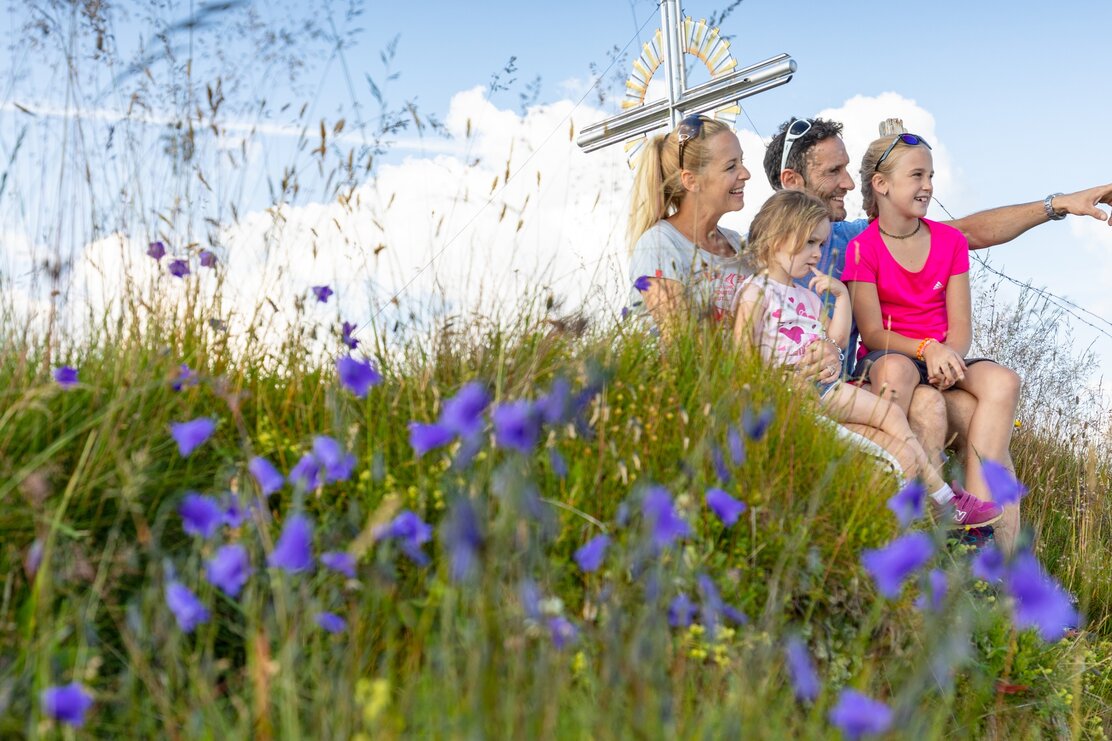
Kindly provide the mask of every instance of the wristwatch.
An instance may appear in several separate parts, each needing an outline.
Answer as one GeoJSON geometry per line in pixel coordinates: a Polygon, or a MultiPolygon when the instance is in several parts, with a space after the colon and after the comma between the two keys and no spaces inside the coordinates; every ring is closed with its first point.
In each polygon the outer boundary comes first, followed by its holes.
{"type": "Polygon", "coordinates": [[[1064,194],[1059,192],[1048,195],[1043,202],[1044,209],[1047,215],[1048,219],[1056,221],[1064,219],[1069,213],[1065,211],[1059,212],[1054,209],[1052,205],[1053,199],[1058,196],[1062,196],[1064,194]]]}

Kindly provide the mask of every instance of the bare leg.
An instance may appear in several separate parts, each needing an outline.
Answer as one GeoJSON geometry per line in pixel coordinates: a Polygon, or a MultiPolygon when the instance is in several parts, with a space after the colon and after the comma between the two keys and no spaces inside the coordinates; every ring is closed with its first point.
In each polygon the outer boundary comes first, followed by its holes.
{"type": "MultiPolygon", "coordinates": [[[[969,419],[966,440],[966,489],[984,500],[993,499],[982,474],[981,459],[987,459],[999,463],[1014,474],[1014,468],[1009,449],[1021,384],[1018,375],[1010,369],[991,362],[979,362],[968,367],[963,380],[957,386],[976,398],[976,405],[969,419]]],[[[1003,517],[996,528],[997,541],[1005,552],[1010,553],[1014,550],[1020,523],[1019,508],[1017,504],[1004,508],[1003,517]]]]}
{"type": "Polygon", "coordinates": [[[878,359],[870,368],[869,377],[874,393],[881,398],[894,402],[907,418],[913,393],[920,382],[919,372],[913,362],[905,356],[896,354],[889,354],[878,359]]]}
{"type": "Polygon", "coordinates": [[[904,469],[906,475],[923,479],[932,491],[939,489],[944,483],[912,431],[906,419],[895,404],[880,398],[868,391],[846,384],[840,384],[823,398],[822,403],[830,415],[837,421],[872,426],[880,429],[902,448],[906,448],[914,467],[904,469]]]}
{"type": "Polygon", "coordinates": [[[908,413],[908,421],[912,430],[922,445],[931,463],[936,469],[941,470],[943,459],[943,451],[946,445],[947,421],[945,396],[931,385],[919,384],[914,389],[908,413]]]}

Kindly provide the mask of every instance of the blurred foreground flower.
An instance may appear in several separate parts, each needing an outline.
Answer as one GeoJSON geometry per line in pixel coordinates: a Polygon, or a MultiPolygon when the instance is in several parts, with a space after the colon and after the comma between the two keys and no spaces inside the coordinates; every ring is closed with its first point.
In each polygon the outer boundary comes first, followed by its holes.
{"type": "Polygon", "coordinates": [[[165,598],[168,607],[175,617],[180,629],[186,633],[191,633],[197,625],[205,623],[209,620],[210,614],[207,609],[187,587],[176,581],[172,581],[167,584],[165,598]]]}
{"type": "Polygon", "coordinates": [[[746,452],[744,439],[738,429],[731,425],[727,431],[727,447],[731,457],[731,460],[735,467],[740,466],[746,461],[746,452]]]}
{"type": "Polygon", "coordinates": [[[207,539],[213,536],[223,522],[225,512],[217,501],[209,497],[193,492],[188,492],[177,509],[182,521],[182,528],[187,534],[207,539]]]}
{"type": "Polygon", "coordinates": [[[213,557],[206,564],[206,580],[234,599],[238,596],[252,572],[247,551],[243,545],[237,543],[223,546],[217,550],[213,557]]]}
{"type": "Polygon", "coordinates": [[[886,732],[891,725],[892,717],[891,711],[884,703],[870,698],[863,694],[851,689],[843,689],[835,706],[829,712],[828,717],[831,723],[842,731],[847,738],[853,740],[868,735],[877,735],[886,732]]]}
{"type": "Polygon", "coordinates": [[[450,560],[450,577],[456,581],[468,581],[475,575],[480,549],[484,541],[477,516],[469,498],[461,496],[453,505],[441,529],[441,538],[450,560]]]}
{"type": "Polygon", "coordinates": [[[925,486],[917,480],[912,480],[903,486],[897,493],[887,500],[887,506],[896,516],[901,526],[906,527],[915,520],[923,516],[923,504],[926,493],[925,486]]]}
{"type": "Polygon", "coordinates": [[[70,684],[52,687],[43,691],[40,698],[42,710],[47,716],[73,727],[81,727],[84,722],[86,713],[93,704],[93,698],[86,688],[78,682],[71,682],[70,684]]]}
{"type": "Polygon", "coordinates": [[[333,293],[332,289],[326,285],[321,285],[311,287],[312,292],[319,302],[326,304],[329,298],[333,293]]]}
{"type": "Polygon", "coordinates": [[[995,545],[989,544],[979,549],[972,562],[971,569],[973,576],[990,583],[1002,581],[1006,574],[1006,566],[1003,553],[995,545]]]}
{"type": "Polygon", "coordinates": [[[179,278],[183,278],[191,273],[187,260],[181,259],[173,259],[168,264],[168,272],[175,277],[179,278]]]}
{"type": "Polygon", "coordinates": [[[352,554],[345,552],[334,551],[323,553],[320,558],[321,563],[330,570],[340,573],[350,578],[354,579],[356,575],[355,570],[356,562],[355,558],[352,554]]]}
{"type": "Polygon", "coordinates": [[[600,534],[578,549],[574,555],[574,559],[582,571],[589,573],[598,569],[601,565],[611,538],[605,534],[600,534]]]}
{"type": "Polygon", "coordinates": [[[318,626],[330,633],[335,634],[342,632],[347,628],[347,624],[345,620],[337,614],[330,612],[321,612],[316,615],[315,620],[318,626]]]}
{"type": "Polygon", "coordinates": [[[685,628],[691,624],[697,612],[697,607],[687,595],[681,592],[670,602],[667,613],[669,625],[674,628],[685,628]]]}
{"type": "Polygon", "coordinates": [[[785,643],[784,652],[795,695],[799,700],[814,701],[819,695],[821,691],[821,683],[806,646],[798,636],[792,636],[785,643]]]}
{"type": "Polygon", "coordinates": [[[54,369],[53,374],[54,380],[61,388],[66,389],[72,388],[78,384],[78,373],[75,368],[68,366],[62,366],[54,369]]]}
{"type": "Polygon", "coordinates": [[[355,339],[352,333],[357,329],[357,325],[344,321],[342,325],[341,339],[343,343],[351,349],[355,349],[359,344],[359,340],[355,339]]]}
{"type": "Polygon", "coordinates": [[[649,530],[652,543],[656,548],[663,548],[672,544],[676,539],[684,537],[690,534],[690,526],[674,509],[672,499],[668,491],[661,486],[653,486],[646,492],[642,505],[642,513],[649,530]]]}
{"type": "Polygon", "coordinates": [[[1008,572],[1006,583],[1008,591],[1014,599],[1013,620],[1018,629],[1035,627],[1043,641],[1052,642],[1061,639],[1066,630],[1078,626],[1079,616],[1068,594],[1048,575],[1044,572],[1035,556],[1028,551],[1016,556],[1008,572]]]}
{"type": "Polygon", "coordinates": [[[563,616],[553,616],[548,619],[548,625],[552,642],[555,648],[559,650],[570,644],[575,642],[578,636],[578,628],[563,616]]]}
{"type": "Polygon", "coordinates": [[[320,463],[312,453],[305,453],[298,462],[289,472],[289,480],[292,485],[304,491],[314,491],[320,484],[320,463]]]}
{"type": "Polygon", "coordinates": [[[641,275],[634,282],[634,288],[640,292],[648,290],[651,285],[650,277],[646,275],[641,275]]]}
{"type": "Polygon", "coordinates": [[[754,441],[759,441],[765,436],[773,418],[774,410],[772,406],[768,404],[759,414],[754,415],[751,409],[747,408],[743,411],[742,425],[748,437],[754,441]]]}
{"type": "Polygon", "coordinates": [[[432,528],[417,515],[409,510],[403,510],[387,525],[376,534],[379,538],[397,540],[400,548],[408,558],[419,566],[426,566],[429,562],[429,557],[420,549],[423,544],[431,540],[432,528]]]}
{"type": "Polygon", "coordinates": [[[461,387],[454,397],[445,402],[440,415],[436,423],[429,424],[409,422],[409,440],[411,446],[419,457],[431,450],[447,445],[458,437],[473,441],[481,431],[483,424],[483,413],[489,404],[490,399],[484,386],[480,382],[472,381],[461,387]]]}
{"type": "Polygon", "coordinates": [[[171,423],[171,435],[177,443],[181,457],[187,457],[199,446],[209,439],[215,429],[215,420],[202,417],[191,421],[179,423],[171,423]]]}
{"type": "Polygon", "coordinates": [[[337,372],[342,385],[358,398],[363,398],[367,395],[369,388],[382,382],[382,378],[369,361],[357,359],[348,355],[340,358],[337,362],[337,372]]]}
{"type": "Polygon", "coordinates": [[[338,441],[330,437],[321,435],[314,438],[313,447],[313,455],[324,469],[326,482],[330,483],[349,480],[356,463],[355,455],[344,452],[338,441]]]}
{"type": "Polygon", "coordinates": [[[535,448],[539,438],[541,417],[538,411],[531,402],[524,400],[516,400],[499,405],[492,413],[492,420],[494,427],[496,443],[501,447],[528,454],[535,448]]]}
{"type": "Polygon", "coordinates": [[[905,579],[913,572],[925,564],[933,553],[933,544],[929,536],[920,532],[913,532],[897,538],[883,549],[866,550],[862,555],[862,563],[874,579],[881,594],[893,600],[898,597],[905,579]]]}
{"type": "Polygon", "coordinates": [[[939,569],[933,569],[928,573],[924,589],[915,602],[917,609],[938,613],[942,611],[945,599],[949,590],[949,586],[946,573],[939,569]]]}
{"type": "Polygon", "coordinates": [[[1002,507],[1018,503],[1028,492],[1027,488],[1017,480],[1013,473],[1002,465],[993,461],[985,459],[981,461],[983,476],[994,501],[1002,507]]]}
{"type": "Polygon", "coordinates": [[[278,490],[284,484],[284,478],[278,470],[265,458],[256,455],[248,462],[248,469],[258,484],[264,497],[278,490]]]}
{"type": "Polygon", "coordinates": [[[297,573],[310,569],[313,563],[312,548],[312,526],[308,518],[298,512],[288,518],[273,551],[268,558],[268,566],[292,573],[297,573]]]}
{"type": "Polygon", "coordinates": [[[181,391],[186,386],[192,386],[198,383],[197,375],[191,370],[187,364],[181,364],[177,375],[171,383],[172,389],[177,392],[181,391]]]}
{"type": "Polygon", "coordinates": [[[746,505],[733,497],[722,489],[712,487],[706,491],[705,499],[708,506],[721,521],[727,526],[731,526],[735,524],[740,516],[747,509],[746,505]]]}

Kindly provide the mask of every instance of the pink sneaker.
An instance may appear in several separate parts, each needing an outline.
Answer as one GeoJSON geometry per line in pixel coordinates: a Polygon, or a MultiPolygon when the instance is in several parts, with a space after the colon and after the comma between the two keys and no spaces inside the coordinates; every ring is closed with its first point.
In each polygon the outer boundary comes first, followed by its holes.
{"type": "Polygon", "coordinates": [[[1002,509],[998,504],[982,500],[958,486],[955,481],[952,485],[955,497],[943,506],[933,502],[936,513],[941,516],[949,515],[957,526],[963,529],[968,529],[982,527],[996,523],[1002,516],[1002,509]]]}

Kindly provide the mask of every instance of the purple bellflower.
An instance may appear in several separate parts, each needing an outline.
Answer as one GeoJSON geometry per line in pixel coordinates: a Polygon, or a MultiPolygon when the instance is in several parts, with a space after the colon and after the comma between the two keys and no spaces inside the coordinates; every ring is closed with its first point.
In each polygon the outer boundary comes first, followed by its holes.
{"type": "Polygon", "coordinates": [[[178,508],[178,512],[182,520],[182,527],[187,534],[207,539],[213,536],[223,522],[224,512],[219,503],[213,498],[193,492],[188,492],[183,499],[178,508]]]}
{"type": "Polygon", "coordinates": [[[941,612],[949,589],[946,573],[939,569],[933,569],[928,573],[923,592],[916,600],[916,607],[921,610],[937,613],[941,612]]]}
{"type": "Polygon", "coordinates": [[[255,479],[259,486],[262,494],[265,497],[280,489],[284,482],[283,476],[267,459],[260,456],[254,456],[248,464],[248,470],[255,479]]]}
{"type": "Polygon", "coordinates": [[[722,489],[712,487],[707,490],[705,497],[707,505],[722,522],[728,527],[734,525],[742,513],[746,512],[747,506],[733,497],[722,489]]]}
{"type": "Polygon", "coordinates": [[[202,250],[199,255],[200,259],[200,265],[211,269],[215,269],[217,262],[217,257],[211,250],[202,250]]]}
{"type": "Polygon", "coordinates": [[[355,556],[347,552],[339,551],[323,553],[320,558],[321,563],[330,570],[340,573],[350,578],[354,579],[356,575],[355,569],[356,565],[355,556]]]}
{"type": "Polygon", "coordinates": [[[649,530],[653,545],[658,548],[668,547],[676,540],[690,534],[690,526],[674,509],[672,499],[667,490],[659,486],[652,486],[645,494],[642,504],[642,513],[649,530]]]}
{"type": "Polygon", "coordinates": [[[455,396],[445,402],[438,422],[454,434],[463,437],[468,437],[476,434],[481,431],[483,423],[483,414],[491,401],[484,385],[476,381],[472,381],[461,387],[455,396]]]}
{"type": "Polygon", "coordinates": [[[78,383],[78,373],[75,368],[68,366],[62,366],[54,369],[53,376],[56,383],[63,389],[69,389],[75,387],[78,383]]]}
{"type": "Polygon", "coordinates": [[[382,377],[374,368],[369,361],[357,359],[349,355],[340,358],[337,362],[337,372],[342,385],[358,398],[365,398],[370,388],[381,383],[382,377]]]}
{"type": "Polygon", "coordinates": [[[146,254],[157,261],[160,261],[166,254],[166,249],[165,244],[161,241],[154,241],[149,243],[146,254]]]}
{"type": "Polygon", "coordinates": [[[221,505],[223,512],[223,523],[231,528],[237,528],[241,526],[249,513],[235,494],[228,491],[222,501],[221,505]]]}
{"type": "Polygon", "coordinates": [[[754,441],[759,441],[764,437],[772,421],[774,411],[772,406],[766,406],[758,415],[754,415],[748,407],[743,413],[742,424],[748,437],[754,441]]]}
{"type": "Polygon", "coordinates": [[[191,633],[197,625],[205,623],[209,620],[210,614],[208,610],[186,586],[176,581],[171,581],[166,585],[165,598],[168,607],[174,616],[181,630],[186,633],[191,633]]]}
{"type": "Polygon", "coordinates": [[[712,444],[710,449],[711,455],[717,478],[724,485],[729,483],[732,479],[732,473],[726,462],[721,450],[716,444],[712,444]]]}
{"type": "Polygon", "coordinates": [[[449,555],[450,571],[451,578],[458,582],[470,580],[475,574],[478,563],[480,550],[483,544],[483,538],[478,518],[470,499],[464,496],[459,498],[453,506],[441,530],[441,536],[445,549],[449,555]]]}
{"type": "Polygon", "coordinates": [[[215,420],[208,418],[203,417],[180,423],[171,423],[171,435],[177,443],[181,457],[187,457],[198,447],[208,440],[215,430],[215,420]]]}
{"type": "Polygon", "coordinates": [[[691,624],[697,612],[697,607],[686,594],[681,592],[674,597],[670,604],[668,610],[668,621],[670,626],[674,628],[685,628],[691,624]]]}
{"type": "Polygon", "coordinates": [[[727,448],[730,454],[731,460],[735,467],[741,466],[746,461],[746,451],[744,439],[738,429],[731,425],[727,431],[727,448]]]}
{"type": "Polygon", "coordinates": [[[1078,625],[1079,617],[1068,594],[1048,575],[1044,572],[1033,554],[1025,552],[1016,556],[1009,570],[1006,581],[1007,590],[1014,599],[1013,622],[1020,629],[1035,627],[1043,641],[1052,642],[1061,639],[1065,631],[1078,625]]]}
{"type": "Polygon", "coordinates": [[[911,532],[896,539],[883,549],[866,550],[862,556],[862,562],[875,581],[879,592],[887,598],[894,599],[898,597],[904,582],[911,573],[924,565],[932,555],[934,547],[929,536],[920,532],[911,532]]]}
{"type": "Polygon", "coordinates": [[[786,641],[784,649],[786,662],[790,675],[796,698],[803,701],[814,701],[819,695],[821,691],[821,682],[805,643],[797,636],[792,636],[786,641]]]}
{"type": "Polygon", "coordinates": [[[888,730],[892,721],[892,711],[882,702],[874,700],[863,694],[851,689],[842,689],[837,702],[827,716],[832,724],[840,729],[846,738],[853,740],[869,735],[879,735],[888,730]]]}
{"type": "Polygon", "coordinates": [[[278,568],[291,573],[297,573],[310,569],[313,563],[312,546],[312,523],[303,515],[298,513],[289,517],[286,521],[280,536],[273,550],[268,558],[268,565],[273,568],[278,568]]]}
{"type": "Polygon", "coordinates": [[[538,411],[531,402],[524,399],[505,403],[495,408],[492,414],[496,443],[501,447],[528,454],[535,448],[539,438],[541,417],[538,411]]]}
{"type": "Polygon", "coordinates": [[[650,277],[646,275],[641,275],[634,282],[634,287],[637,291],[642,292],[648,290],[651,285],[650,277]]]}
{"type": "Polygon", "coordinates": [[[186,386],[192,386],[198,384],[198,376],[191,370],[187,364],[181,364],[178,373],[171,383],[171,386],[174,391],[179,392],[186,386]]]}
{"type": "Polygon", "coordinates": [[[289,480],[292,485],[304,491],[314,491],[320,484],[320,463],[315,456],[306,452],[289,473],[289,480]]]}
{"type": "Polygon", "coordinates": [[[574,624],[562,616],[553,616],[548,619],[548,624],[550,635],[553,645],[557,650],[561,650],[568,645],[575,642],[578,636],[578,631],[574,624]]]}
{"type": "Polygon", "coordinates": [[[181,259],[173,259],[168,264],[167,268],[169,273],[175,277],[179,278],[183,278],[191,273],[187,260],[181,259]]]}
{"type": "Polygon", "coordinates": [[[989,544],[981,548],[972,560],[971,571],[973,576],[990,583],[1003,581],[1007,572],[1004,555],[995,545],[989,544]]]}
{"type": "Polygon", "coordinates": [[[236,543],[223,546],[206,562],[206,580],[233,598],[237,598],[252,572],[247,551],[243,545],[236,543]]]}
{"type": "Polygon", "coordinates": [[[419,566],[426,566],[429,562],[429,557],[420,549],[423,544],[431,540],[432,528],[413,512],[409,510],[403,510],[382,530],[378,537],[385,539],[393,539],[397,541],[399,546],[409,559],[419,566]]]}
{"type": "Polygon", "coordinates": [[[992,495],[993,501],[1003,507],[1018,503],[1028,492],[1027,488],[1017,480],[1013,473],[999,463],[986,459],[981,461],[982,471],[985,481],[992,495]]]}
{"type": "Polygon", "coordinates": [[[328,299],[333,295],[333,291],[328,285],[322,285],[318,286],[313,286],[311,289],[314,295],[320,303],[327,303],[328,299]]]}
{"type": "Polygon", "coordinates": [[[924,485],[916,480],[911,480],[887,501],[887,506],[896,516],[901,526],[905,528],[915,520],[923,516],[923,506],[926,489],[924,485]]]}
{"type": "Polygon", "coordinates": [[[354,338],[353,333],[357,328],[357,325],[344,321],[342,327],[341,339],[344,345],[354,350],[359,344],[359,340],[354,338]]]}
{"type": "Polygon", "coordinates": [[[318,626],[324,630],[332,634],[336,634],[342,632],[347,629],[347,624],[345,620],[337,614],[330,612],[321,612],[316,615],[315,620],[318,626]]]}
{"type": "Polygon", "coordinates": [[[321,435],[314,438],[313,449],[313,454],[316,459],[324,468],[326,483],[349,480],[356,461],[354,454],[345,453],[339,443],[333,438],[321,435]]]}
{"type": "Polygon", "coordinates": [[[76,681],[65,685],[51,687],[43,691],[40,697],[41,706],[44,713],[55,720],[75,728],[81,727],[85,719],[85,715],[94,702],[92,696],[84,686],[76,681]]]}
{"type": "Polygon", "coordinates": [[[582,571],[588,573],[596,571],[602,564],[608,546],[610,542],[610,535],[600,534],[575,551],[574,559],[582,571]]]}
{"type": "Polygon", "coordinates": [[[409,443],[418,457],[423,456],[426,452],[448,444],[455,439],[454,433],[446,427],[437,423],[429,424],[409,422],[409,443]]]}

